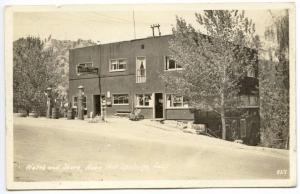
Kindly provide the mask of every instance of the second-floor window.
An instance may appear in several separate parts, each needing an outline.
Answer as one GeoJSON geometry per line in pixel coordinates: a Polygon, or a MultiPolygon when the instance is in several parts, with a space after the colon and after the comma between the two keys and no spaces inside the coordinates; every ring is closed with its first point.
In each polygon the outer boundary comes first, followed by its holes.
{"type": "Polygon", "coordinates": [[[167,56],[165,56],[165,70],[180,70],[182,69],[182,65],[181,67],[177,62],[176,64],[176,61],[167,56]]]}
{"type": "Polygon", "coordinates": [[[84,63],[80,63],[77,65],[77,69],[75,70],[77,70],[77,74],[84,73],[85,73],[87,68],[89,68],[93,67],[93,63],[91,62],[88,62],[84,63]]]}
{"type": "Polygon", "coordinates": [[[240,105],[243,106],[258,106],[258,96],[252,95],[243,95],[239,96],[240,101],[240,105]]]}
{"type": "Polygon", "coordinates": [[[125,71],[126,69],[127,64],[127,60],[125,59],[111,59],[110,62],[110,70],[111,72],[120,71],[125,71]]]}
{"type": "Polygon", "coordinates": [[[249,66],[247,69],[247,77],[255,77],[255,70],[253,66],[249,66]]]}
{"type": "Polygon", "coordinates": [[[137,57],[136,60],[136,83],[142,83],[146,82],[146,57],[137,57]]]}

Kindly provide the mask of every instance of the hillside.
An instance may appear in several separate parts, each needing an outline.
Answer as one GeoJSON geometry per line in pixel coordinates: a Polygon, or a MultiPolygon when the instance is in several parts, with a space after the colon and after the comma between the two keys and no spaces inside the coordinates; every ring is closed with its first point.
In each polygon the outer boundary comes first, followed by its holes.
{"type": "Polygon", "coordinates": [[[45,49],[52,49],[53,51],[53,66],[50,68],[58,75],[59,81],[57,82],[61,83],[55,87],[55,89],[58,93],[61,99],[66,99],[68,87],[69,65],[69,49],[84,47],[89,46],[97,44],[91,40],[86,40],[78,39],[77,41],[52,39],[50,36],[49,38],[45,40],[45,49]]]}

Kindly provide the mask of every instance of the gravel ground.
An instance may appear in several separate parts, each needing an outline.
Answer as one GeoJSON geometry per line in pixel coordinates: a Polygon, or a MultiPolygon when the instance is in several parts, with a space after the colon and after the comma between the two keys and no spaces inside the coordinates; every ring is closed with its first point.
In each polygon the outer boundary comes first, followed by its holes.
{"type": "Polygon", "coordinates": [[[148,120],[134,122],[124,118],[111,118],[105,123],[91,123],[87,121],[59,119],[55,120],[43,118],[28,118],[14,117],[14,175],[15,181],[86,181],[119,180],[208,180],[214,179],[219,180],[248,179],[281,179],[289,177],[289,155],[288,151],[247,146],[204,136],[184,133],[180,129],[161,127],[159,123],[148,120]]]}

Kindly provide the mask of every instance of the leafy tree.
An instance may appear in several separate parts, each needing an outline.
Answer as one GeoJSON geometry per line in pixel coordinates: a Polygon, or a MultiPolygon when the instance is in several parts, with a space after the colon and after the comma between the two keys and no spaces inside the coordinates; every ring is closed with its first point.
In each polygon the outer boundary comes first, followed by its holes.
{"type": "Polygon", "coordinates": [[[46,103],[44,91],[49,86],[51,81],[54,81],[51,73],[48,69],[48,65],[51,61],[52,50],[45,51],[43,48],[44,44],[39,38],[33,37],[28,37],[26,38],[21,38],[17,40],[13,43],[13,92],[14,90],[13,99],[14,111],[23,110],[27,111],[27,113],[34,110],[40,113],[45,109],[45,103],[46,103]]]}
{"type": "Polygon", "coordinates": [[[289,140],[289,17],[287,9],[283,15],[275,16],[272,12],[268,12],[272,15],[273,20],[272,24],[265,29],[265,37],[268,42],[265,46],[269,55],[269,60],[262,60],[260,64],[260,85],[261,117],[262,139],[262,143],[264,146],[280,148],[288,148],[289,140]]]}
{"type": "Polygon", "coordinates": [[[41,115],[44,112],[46,104],[46,98],[44,92],[47,87],[51,87],[53,96],[59,102],[64,102],[67,98],[69,63],[69,49],[86,46],[95,45],[95,43],[90,40],[83,40],[79,39],[76,41],[51,39],[51,35],[42,42],[39,38],[33,37],[21,38],[15,41],[13,45],[13,69],[14,111],[25,110],[28,112],[33,110],[38,111],[41,115]]]}
{"type": "Polygon", "coordinates": [[[196,14],[197,21],[204,30],[202,31],[196,29],[181,18],[176,18],[177,21],[176,26],[173,30],[174,37],[170,42],[170,54],[177,64],[183,67],[182,71],[164,73],[162,76],[169,90],[176,93],[187,97],[191,105],[197,109],[212,110],[220,114],[222,125],[222,138],[226,139],[226,133],[225,116],[226,108],[230,107],[232,108],[237,107],[238,98],[237,96],[240,90],[240,82],[246,74],[247,70],[252,67],[256,62],[256,53],[247,48],[252,47],[255,27],[251,20],[244,16],[244,11],[232,10],[206,10],[202,13],[196,14]]]}

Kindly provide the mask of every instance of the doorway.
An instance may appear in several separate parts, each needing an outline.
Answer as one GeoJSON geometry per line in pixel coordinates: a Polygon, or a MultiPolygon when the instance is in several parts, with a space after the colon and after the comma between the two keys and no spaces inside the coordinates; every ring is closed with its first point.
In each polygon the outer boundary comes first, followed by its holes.
{"type": "Polygon", "coordinates": [[[101,104],[100,95],[94,95],[93,99],[94,105],[94,115],[92,116],[98,116],[96,115],[100,116],[101,114],[101,104]]]}
{"type": "Polygon", "coordinates": [[[154,110],[155,112],[154,111],[155,118],[163,118],[163,94],[161,93],[155,93],[155,101],[154,110]]]}

